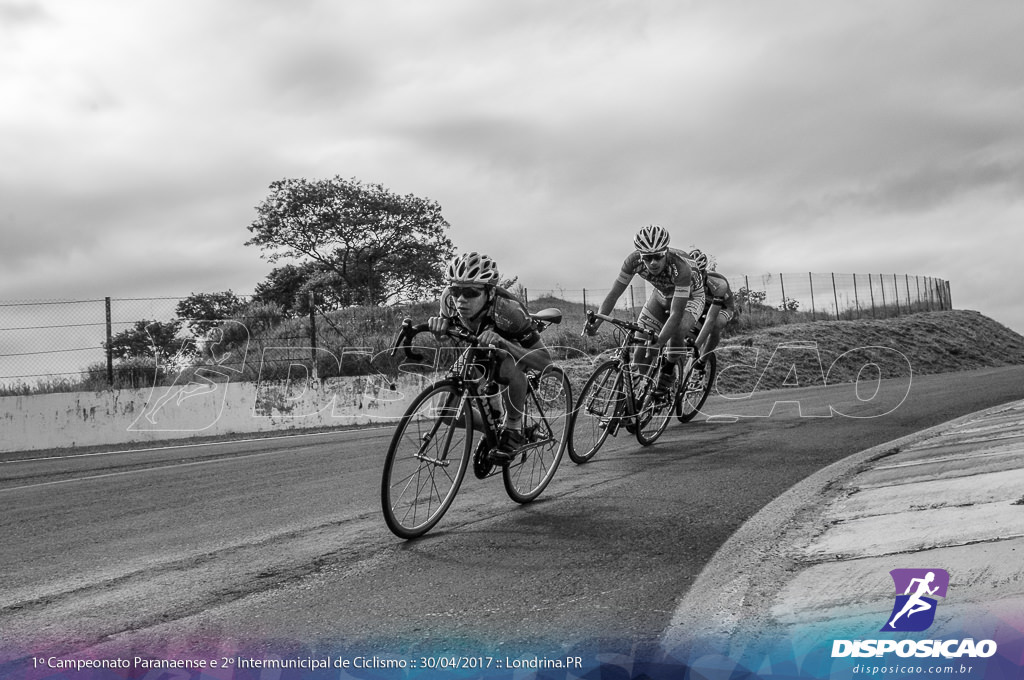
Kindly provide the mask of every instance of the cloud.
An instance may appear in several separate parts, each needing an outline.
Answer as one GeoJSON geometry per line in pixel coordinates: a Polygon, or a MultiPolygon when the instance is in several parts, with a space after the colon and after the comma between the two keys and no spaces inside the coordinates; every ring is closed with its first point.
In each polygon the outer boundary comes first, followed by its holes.
{"type": "MultiPolygon", "coordinates": [[[[1016,0],[992,0],[967,13],[953,0],[890,2],[595,1],[482,3],[475,0],[324,2],[159,2],[130,4],[93,0],[88,3],[0,2],[0,84],[5,92],[0,143],[0,224],[10,236],[1,255],[0,296],[9,298],[38,286],[74,291],[101,277],[104,290],[133,289],[143,274],[177,293],[201,280],[212,289],[251,289],[269,268],[245,242],[254,207],[277,178],[349,176],[440,202],[457,245],[501,254],[502,266],[531,286],[609,286],[637,227],[650,222],[666,224],[680,242],[705,248],[729,271],[888,270],[981,280],[985,274],[966,275],[945,250],[945,242],[976,250],[982,233],[1009,239],[996,269],[1010,267],[1016,232],[1005,230],[1019,216],[1024,134],[1019,37],[1024,30],[1024,14],[1016,0]],[[96,264],[114,261],[123,272],[96,272],[96,264]],[[972,223],[974,239],[960,240],[964,223],[972,223]]],[[[1004,309],[1013,309],[1024,329],[1024,308],[1007,298],[1004,309]]]]}
{"type": "Polygon", "coordinates": [[[49,21],[50,17],[41,3],[28,1],[16,2],[5,1],[0,3],[0,22],[5,28],[6,32],[28,25],[43,23],[49,21]]]}

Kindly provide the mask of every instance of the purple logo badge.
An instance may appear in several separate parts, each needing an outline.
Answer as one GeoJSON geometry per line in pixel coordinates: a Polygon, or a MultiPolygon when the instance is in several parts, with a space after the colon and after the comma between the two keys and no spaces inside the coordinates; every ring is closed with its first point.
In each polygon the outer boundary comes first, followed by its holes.
{"type": "Polygon", "coordinates": [[[946,570],[936,569],[895,569],[890,571],[895,585],[895,601],[893,609],[886,624],[880,631],[894,631],[913,632],[924,631],[933,624],[937,603],[935,596],[945,598],[949,583],[949,575],[946,570]]]}

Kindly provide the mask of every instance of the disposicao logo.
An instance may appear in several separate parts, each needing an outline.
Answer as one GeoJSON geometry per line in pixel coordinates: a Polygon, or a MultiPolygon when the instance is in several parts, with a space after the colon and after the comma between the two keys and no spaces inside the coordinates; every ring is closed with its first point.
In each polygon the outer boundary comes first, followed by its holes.
{"type": "Polygon", "coordinates": [[[879,630],[884,631],[918,632],[928,629],[933,623],[937,605],[936,596],[946,598],[949,581],[949,573],[942,569],[894,569],[889,572],[895,584],[896,595],[893,609],[886,624],[879,630]]]}
{"type": "MultiPolygon", "coordinates": [[[[890,571],[895,587],[895,602],[885,625],[880,632],[918,632],[926,630],[933,624],[937,606],[937,597],[946,598],[949,582],[949,574],[944,569],[895,569],[890,571]]],[[[968,638],[944,640],[896,640],[890,639],[874,640],[834,640],[831,657],[882,657],[893,652],[900,657],[988,658],[997,652],[997,644],[991,640],[977,641],[968,638]]]]}

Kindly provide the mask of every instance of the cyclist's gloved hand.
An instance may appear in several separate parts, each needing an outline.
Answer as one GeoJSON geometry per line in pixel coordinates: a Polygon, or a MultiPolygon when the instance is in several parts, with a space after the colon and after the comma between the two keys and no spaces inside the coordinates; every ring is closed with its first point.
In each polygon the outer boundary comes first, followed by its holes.
{"type": "Polygon", "coordinates": [[[595,336],[598,330],[604,319],[594,318],[585,324],[584,328],[584,332],[589,336],[595,336]]]}
{"type": "Polygon", "coordinates": [[[485,346],[490,345],[503,349],[505,348],[505,342],[503,338],[492,330],[484,330],[477,336],[480,344],[485,346]]]}
{"type": "Polygon", "coordinates": [[[447,332],[449,325],[449,321],[447,318],[440,316],[435,316],[428,319],[427,324],[430,331],[436,335],[442,335],[447,332]]]}

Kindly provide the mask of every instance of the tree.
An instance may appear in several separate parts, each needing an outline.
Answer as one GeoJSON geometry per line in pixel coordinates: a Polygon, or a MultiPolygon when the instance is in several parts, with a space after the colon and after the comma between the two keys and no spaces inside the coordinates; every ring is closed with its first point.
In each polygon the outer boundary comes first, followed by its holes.
{"type": "Polygon", "coordinates": [[[257,208],[257,217],[248,229],[253,235],[245,244],[258,246],[269,261],[293,258],[318,265],[307,279],[331,290],[339,305],[366,304],[372,305],[419,299],[443,285],[443,266],[455,250],[446,233],[449,227],[437,203],[411,195],[400,196],[379,185],[365,185],[357,180],[335,177],[327,180],[285,179],[270,184],[270,194],[257,208]]]}
{"type": "MultiPolygon", "coordinates": [[[[311,262],[298,266],[289,264],[273,269],[263,282],[256,284],[253,298],[254,302],[278,304],[285,315],[302,314],[304,309],[307,314],[309,310],[304,307],[302,298],[305,288],[310,276],[311,265],[317,265],[311,262]]],[[[304,296],[308,301],[308,293],[304,296]]]]}
{"type": "Polygon", "coordinates": [[[263,282],[256,285],[252,301],[277,305],[286,316],[307,316],[310,311],[310,293],[316,294],[318,309],[336,309],[345,305],[344,300],[339,297],[338,290],[346,287],[335,271],[316,261],[308,261],[297,266],[289,264],[274,269],[263,282]]]}
{"type": "MultiPolygon", "coordinates": [[[[114,358],[125,360],[141,358],[160,358],[175,355],[183,346],[185,341],[177,336],[180,329],[180,321],[165,322],[140,320],[134,326],[111,337],[109,348],[114,358]]],[[[102,344],[107,350],[107,343],[102,344]]]]}
{"type": "Polygon", "coordinates": [[[176,316],[182,320],[193,334],[197,336],[205,335],[209,330],[223,320],[230,318],[244,306],[244,302],[229,289],[224,292],[191,294],[176,304],[176,316]]]}

